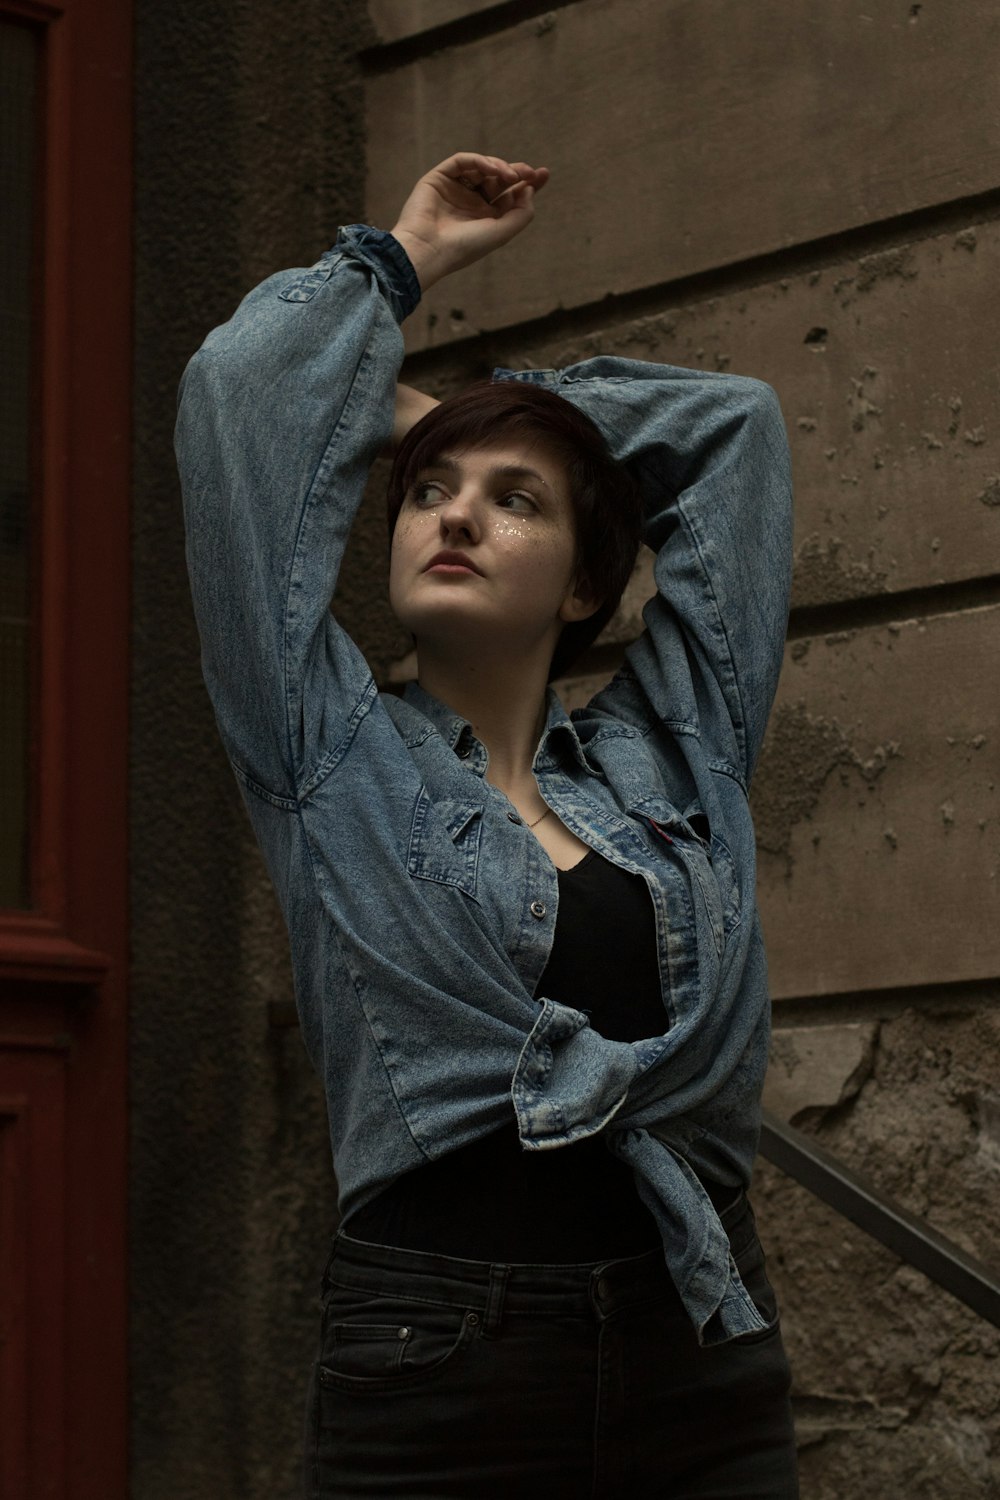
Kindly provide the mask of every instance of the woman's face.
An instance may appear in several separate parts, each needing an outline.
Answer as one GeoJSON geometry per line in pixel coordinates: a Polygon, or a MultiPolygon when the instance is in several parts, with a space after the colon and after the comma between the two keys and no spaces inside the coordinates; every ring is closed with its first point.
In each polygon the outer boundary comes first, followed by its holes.
{"type": "Polygon", "coordinates": [[[552,650],[564,624],[591,615],[600,602],[577,594],[577,553],[573,511],[563,464],[544,442],[512,443],[446,454],[418,473],[401,506],[392,541],[389,600],[398,619],[420,642],[434,640],[437,650],[451,643],[528,649],[548,640],[552,650]]]}

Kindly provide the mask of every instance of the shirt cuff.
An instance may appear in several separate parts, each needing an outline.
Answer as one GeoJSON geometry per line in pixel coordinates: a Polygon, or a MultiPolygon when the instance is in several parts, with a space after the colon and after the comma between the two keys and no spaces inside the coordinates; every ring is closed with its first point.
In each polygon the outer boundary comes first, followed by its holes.
{"type": "Polygon", "coordinates": [[[374,270],[381,289],[398,322],[402,322],[417,306],[421,297],[421,288],[412,264],[403,247],[390,232],[361,224],[354,224],[339,228],[337,244],[350,249],[357,258],[363,260],[374,270]]]}

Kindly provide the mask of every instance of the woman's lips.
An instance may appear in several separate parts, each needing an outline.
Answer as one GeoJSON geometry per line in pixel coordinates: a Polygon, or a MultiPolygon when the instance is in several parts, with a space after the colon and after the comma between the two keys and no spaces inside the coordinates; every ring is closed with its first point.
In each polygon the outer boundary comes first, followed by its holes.
{"type": "Polygon", "coordinates": [[[467,573],[482,576],[477,566],[467,557],[459,553],[440,553],[435,556],[423,571],[457,575],[467,573]]]}

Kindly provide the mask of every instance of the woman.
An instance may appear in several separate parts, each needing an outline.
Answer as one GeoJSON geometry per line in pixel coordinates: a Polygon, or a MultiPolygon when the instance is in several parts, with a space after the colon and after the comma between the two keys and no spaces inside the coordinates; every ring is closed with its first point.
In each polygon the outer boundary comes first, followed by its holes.
{"type": "Polygon", "coordinates": [[[310,1496],[500,1497],[790,1497],[797,1494],[785,1355],[747,1201],[769,1031],[765,963],[754,903],[754,844],[746,793],[780,667],[789,585],[790,509],[785,436],[773,392],[756,381],[601,357],[561,372],[524,372],[440,405],[395,385],[403,351],[398,325],[434,281],[505,243],[527,225],[548,172],[476,153],[456,153],[417,183],[392,234],[352,225],[314,268],[271,277],[209,338],[185,373],[177,437],[204,667],[219,724],[288,922],[304,1040],[326,1086],[342,1223],[324,1280],[324,1329],[310,1397],[307,1481],[310,1496]],[[391,604],[415,637],[419,680],[399,698],[378,694],[365,662],[328,610],[343,549],[371,462],[393,434],[400,445],[390,488],[391,604]],[[547,688],[615,609],[641,531],[658,556],[646,631],[609,687],[570,719],[547,688]]]}

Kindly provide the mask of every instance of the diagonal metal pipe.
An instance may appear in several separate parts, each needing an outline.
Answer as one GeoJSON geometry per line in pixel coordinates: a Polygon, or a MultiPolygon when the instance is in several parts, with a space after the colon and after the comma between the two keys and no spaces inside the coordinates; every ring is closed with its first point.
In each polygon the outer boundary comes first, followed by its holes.
{"type": "Polygon", "coordinates": [[[764,1110],[760,1144],[761,1155],[831,1207],[993,1324],[1000,1328],[1000,1274],[965,1251],[869,1184],[819,1145],[812,1138],[764,1110]]]}

